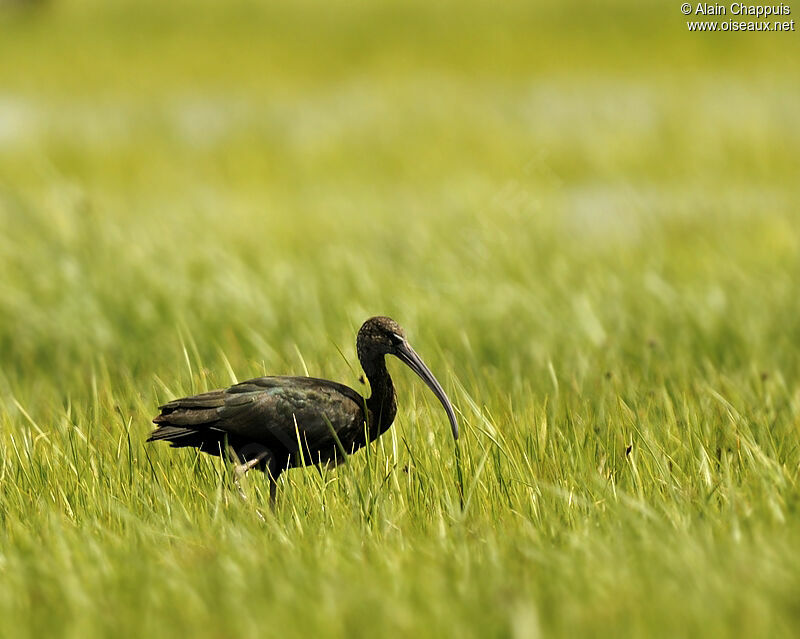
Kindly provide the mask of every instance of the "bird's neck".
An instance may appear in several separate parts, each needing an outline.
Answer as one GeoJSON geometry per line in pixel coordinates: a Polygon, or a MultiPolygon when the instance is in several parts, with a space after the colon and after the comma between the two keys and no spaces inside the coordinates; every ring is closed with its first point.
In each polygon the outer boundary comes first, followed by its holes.
{"type": "Polygon", "coordinates": [[[393,383],[387,369],[384,355],[379,355],[361,363],[370,385],[371,395],[366,401],[367,407],[372,414],[375,423],[369,424],[370,435],[374,438],[384,432],[392,423],[395,417],[397,409],[396,400],[396,395],[393,383]]]}

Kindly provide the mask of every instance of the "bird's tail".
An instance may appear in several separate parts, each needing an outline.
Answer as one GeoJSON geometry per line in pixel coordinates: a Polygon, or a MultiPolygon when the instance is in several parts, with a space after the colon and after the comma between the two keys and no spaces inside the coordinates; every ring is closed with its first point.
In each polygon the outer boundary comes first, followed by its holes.
{"type": "Polygon", "coordinates": [[[224,391],[213,391],[198,395],[174,400],[160,407],[161,412],[153,421],[157,428],[149,435],[147,442],[168,441],[172,447],[196,447],[215,455],[224,445],[227,433],[215,427],[219,421],[218,409],[224,405],[224,391]]]}

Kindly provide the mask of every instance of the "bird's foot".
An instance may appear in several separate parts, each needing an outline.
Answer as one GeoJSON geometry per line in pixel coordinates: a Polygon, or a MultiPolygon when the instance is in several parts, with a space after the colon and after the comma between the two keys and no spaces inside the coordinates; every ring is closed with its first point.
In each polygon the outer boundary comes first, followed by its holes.
{"type": "Polygon", "coordinates": [[[241,478],[251,469],[271,459],[272,455],[271,451],[265,447],[258,444],[248,444],[237,452],[237,458],[242,462],[234,467],[237,478],[241,478]]]}
{"type": "MultiPolygon", "coordinates": [[[[262,464],[266,463],[269,477],[270,487],[270,506],[274,508],[275,494],[275,481],[270,472],[270,462],[273,456],[270,450],[258,444],[249,444],[241,449],[238,453],[237,458],[243,461],[234,467],[234,481],[240,496],[244,502],[248,502],[247,497],[241,485],[240,481],[246,474],[250,470],[262,464]]],[[[266,521],[263,515],[260,511],[256,510],[257,515],[262,521],[266,521]]]]}
{"type": "Polygon", "coordinates": [[[255,458],[243,463],[239,464],[234,467],[234,471],[236,475],[237,479],[243,478],[248,471],[256,466],[263,461],[263,458],[255,458]]]}

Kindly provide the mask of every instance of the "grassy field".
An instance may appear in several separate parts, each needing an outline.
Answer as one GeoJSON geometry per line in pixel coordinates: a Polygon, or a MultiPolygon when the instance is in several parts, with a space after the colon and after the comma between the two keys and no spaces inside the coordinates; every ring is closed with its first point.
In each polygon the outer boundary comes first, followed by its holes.
{"type": "Polygon", "coordinates": [[[29,11],[0,6],[0,637],[354,637],[797,636],[800,628],[800,133],[797,33],[689,34],[676,4],[623,0],[588,6],[574,2],[403,2],[255,3],[56,0],[29,11]],[[293,470],[282,477],[273,514],[262,477],[249,477],[239,500],[229,466],[215,459],[144,443],[159,402],[263,374],[312,374],[363,389],[353,341],[361,321],[377,313],[397,318],[452,398],[462,421],[458,457],[441,406],[407,369],[390,362],[399,389],[399,419],[383,438],[336,470],[293,470]],[[459,458],[465,504],[459,502],[459,458]]]}

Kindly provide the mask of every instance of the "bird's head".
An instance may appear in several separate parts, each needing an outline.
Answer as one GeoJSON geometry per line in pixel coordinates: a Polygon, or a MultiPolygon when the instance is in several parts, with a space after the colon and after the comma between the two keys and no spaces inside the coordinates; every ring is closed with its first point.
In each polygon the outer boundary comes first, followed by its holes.
{"type": "Polygon", "coordinates": [[[441,402],[448,416],[454,439],[458,439],[458,427],[454,410],[442,387],[420,357],[408,343],[405,332],[399,324],[390,318],[382,316],[378,316],[368,319],[361,327],[357,336],[357,350],[359,358],[362,362],[371,360],[388,354],[393,355],[402,361],[421,378],[441,402]]]}

